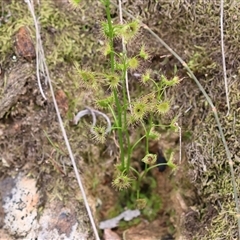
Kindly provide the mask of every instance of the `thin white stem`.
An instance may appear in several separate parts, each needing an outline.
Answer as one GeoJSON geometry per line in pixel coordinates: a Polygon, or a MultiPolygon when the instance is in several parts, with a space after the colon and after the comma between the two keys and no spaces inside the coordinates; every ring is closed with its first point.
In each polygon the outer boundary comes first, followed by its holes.
{"type": "Polygon", "coordinates": [[[100,240],[98,233],[93,217],[90,207],[88,203],[87,197],[78,171],[73,153],[67,136],[61,116],[59,110],[55,97],[54,92],[49,74],[48,69],[45,69],[46,71],[48,81],[54,105],[57,115],[60,127],[66,144],[68,150],[69,156],[71,160],[76,177],[80,190],[81,191],[85,206],[88,213],[89,218],[95,235],[96,240],[100,240]]]}
{"type": "Polygon", "coordinates": [[[77,113],[77,114],[74,118],[73,122],[76,126],[77,125],[80,119],[84,116],[89,114],[89,110],[88,109],[84,109],[86,110],[83,110],[77,113]]]}
{"type": "Polygon", "coordinates": [[[47,99],[44,93],[42,88],[40,76],[39,65],[41,60],[40,56],[40,52],[39,45],[41,46],[41,38],[38,26],[38,22],[36,18],[36,16],[34,12],[34,8],[33,4],[31,0],[26,0],[27,3],[30,11],[32,15],[35,27],[36,35],[36,71],[38,84],[40,91],[40,92],[42,96],[45,100],[47,99]]]}
{"type": "Polygon", "coordinates": [[[95,133],[94,128],[96,125],[96,116],[94,112],[93,112],[91,108],[87,108],[87,110],[91,113],[93,120],[93,122],[91,128],[91,133],[95,134],[93,133],[95,133]]]}
{"type": "Polygon", "coordinates": [[[229,99],[228,86],[226,70],[225,54],[224,47],[224,37],[223,22],[224,6],[224,0],[221,0],[220,11],[220,18],[221,34],[221,44],[222,58],[223,74],[225,87],[226,99],[228,110],[226,116],[228,116],[229,115],[230,107],[229,99]]]}
{"type": "Polygon", "coordinates": [[[109,133],[111,130],[111,122],[108,116],[105,114],[97,110],[93,110],[96,114],[102,116],[104,119],[105,117],[105,119],[107,122],[107,128],[105,132],[105,134],[109,133]]]}
{"type": "Polygon", "coordinates": [[[96,125],[96,115],[102,116],[107,122],[107,128],[105,132],[105,134],[109,133],[111,130],[111,122],[108,116],[105,114],[97,110],[92,109],[88,107],[86,107],[88,108],[79,112],[78,113],[74,118],[73,122],[76,126],[77,125],[79,121],[83,116],[91,114],[93,118],[93,124],[92,122],[91,132],[94,133],[94,128],[96,125]]]}
{"type": "MultiPolygon", "coordinates": [[[[39,47],[39,54],[40,54],[39,58],[43,60],[43,65],[46,75],[47,81],[49,85],[52,98],[57,116],[62,133],[65,142],[73,167],[80,190],[82,194],[83,199],[92,227],[95,237],[96,240],[100,240],[96,226],[93,217],[90,207],[88,203],[87,197],[79,174],[78,171],[74,157],[64,126],[59,110],[55,96],[48,69],[45,59],[44,52],[42,45],[42,44],[39,47]]],[[[29,7],[30,10],[33,16],[36,29],[36,32],[38,32],[37,39],[40,39],[40,33],[38,27],[37,21],[32,7],[29,7]]],[[[28,2],[28,6],[32,6],[32,2],[30,0],[26,0],[27,4],[28,2]]],[[[41,95],[45,96],[44,94],[41,95]]],[[[41,43],[41,41],[38,42],[41,43]]]]}
{"type": "MultiPolygon", "coordinates": [[[[126,70],[125,75],[125,80],[126,88],[127,96],[129,104],[130,110],[132,113],[131,99],[129,89],[128,70],[127,72],[126,70]]],[[[122,10],[122,4],[121,0],[118,0],[119,5],[118,3],[119,13],[120,23],[123,24],[123,19],[122,15],[123,17],[122,10]]],[[[126,60],[127,56],[127,52],[125,42],[124,36],[122,36],[122,47],[125,60],[126,60]]]]}

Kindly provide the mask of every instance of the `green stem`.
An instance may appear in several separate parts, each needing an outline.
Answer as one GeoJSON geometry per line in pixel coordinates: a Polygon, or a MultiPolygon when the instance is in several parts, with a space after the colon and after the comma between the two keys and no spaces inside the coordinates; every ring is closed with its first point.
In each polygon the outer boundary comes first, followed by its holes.
{"type": "MultiPolygon", "coordinates": [[[[118,134],[118,138],[120,150],[120,158],[122,165],[122,169],[124,169],[124,148],[123,141],[122,122],[122,110],[121,106],[116,89],[113,90],[114,94],[114,97],[117,110],[118,122],[117,126],[118,126],[117,132],[118,134]]],[[[110,1],[108,0],[106,0],[105,3],[107,18],[109,29],[109,43],[111,48],[110,57],[111,71],[114,72],[115,70],[114,58],[113,39],[114,39],[113,30],[112,21],[110,13],[110,1]]]]}
{"type": "Polygon", "coordinates": [[[130,164],[131,155],[131,151],[130,138],[127,125],[127,108],[128,104],[126,92],[127,91],[126,86],[126,79],[125,77],[127,73],[127,64],[126,66],[127,60],[126,53],[123,53],[123,67],[124,65],[123,74],[123,99],[124,107],[123,111],[124,117],[124,123],[123,127],[127,143],[127,163],[126,168],[128,173],[129,172],[130,164]]]}
{"type": "Polygon", "coordinates": [[[139,179],[140,175],[138,171],[134,168],[130,166],[130,169],[137,174],[137,175],[139,179]]]}
{"type": "Polygon", "coordinates": [[[147,136],[145,135],[143,136],[136,141],[138,142],[134,142],[136,143],[131,147],[130,152],[131,150],[131,155],[134,149],[141,141],[142,140],[147,136]]]}

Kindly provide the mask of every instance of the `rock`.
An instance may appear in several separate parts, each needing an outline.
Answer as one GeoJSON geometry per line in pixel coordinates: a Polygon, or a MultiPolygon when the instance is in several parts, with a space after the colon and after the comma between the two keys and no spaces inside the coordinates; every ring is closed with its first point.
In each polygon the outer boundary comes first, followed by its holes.
{"type": "MultiPolygon", "coordinates": [[[[16,179],[13,180],[15,184],[10,193],[4,192],[4,189],[2,189],[3,194],[3,207],[5,215],[4,220],[4,224],[3,228],[11,235],[21,237],[25,237],[31,231],[33,226],[37,224],[37,207],[39,200],[39,194],[36,187],[34,179],[28,178],[24,176],[19,175],[16,179]]],[[[6,180],[11,182],[11,179],[6,180]]]]}
{"type": "Polygon", "coordinates": [[[79,211],[79,202],[68,202],[64,205],[57,197],[53,200],[47,199],[44,208],[40,208],[42,194],[37,188],[35,179],[27,177],[22,173],[15,178],[8,177],[0,182],[0,191],[2,198],[2,208],[0,208],[0,223],[3,228],[0,233],[0,239],[9,240],[13,239],[32,240],[36,239],[41,240],[49,239],[50,240],[60,239],[65,240],[84,240],[89,239],[89,226],[86,228],[86,216],[85,209],[81,207],[82,211],[79,211]]]}

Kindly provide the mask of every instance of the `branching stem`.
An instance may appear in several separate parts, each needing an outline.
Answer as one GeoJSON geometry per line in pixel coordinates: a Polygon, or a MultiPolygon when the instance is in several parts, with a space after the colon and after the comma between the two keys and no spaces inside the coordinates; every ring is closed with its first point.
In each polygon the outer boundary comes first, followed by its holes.
{"type": "MultiPolygon", "coordinates": [[[[230,169],[231,174],[231,178],[233,186],[233,190],[236,207],[236,214],[238,221],[238,231],[240,237],[240,211],[238,197],[239,199],[239,192],[237,188],[236,181],[235,173],[234,172],[233,163],[231,159],[231,155],[225,138],[219,118],[216,107],[214,105],[211,99],[208,95],[205,90],[191,70],[183,59],[171,48],[155,33],[145,24],[141,22],[140,22],[144,29],[145,29],[155,37],[159,43],[165,47],[182,65],[187,71],[189,75],[194,81],[206,99],[211,108],[215,118],[219,131],[225,150],[227,157],[230,169]]],[[[136,18],[131,14],[125,10],[121,10],[128,16],[131,18],[136,20],[136,18]]],[[[116,7],[118,6],[114,2],[110,2],[116,7]]]]}

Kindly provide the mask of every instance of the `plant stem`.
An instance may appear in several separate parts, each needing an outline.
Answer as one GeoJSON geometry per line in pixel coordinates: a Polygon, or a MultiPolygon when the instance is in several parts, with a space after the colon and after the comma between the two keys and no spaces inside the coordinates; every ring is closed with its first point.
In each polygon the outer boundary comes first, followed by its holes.
{"type": "MultiPolygon", "coordinates": [[[[116,89],[114,89],[113,92],[114,92],[114,96],[115,102],[117,108],[118,124],[117,122],[118,129],[117,127],[119,145],[120,149],[120,158],[122,165],[122,169],[124,169],[124,148],[123,141],[122,122],[122,110],[121,106],[116,89]]],[[[111,50],[110,54],[110,58],[111,70],[113,73],[115,70],[114,57],[113,40],[114,36],[113,35],[113,29],[110,12],[110,1],[108,0],[106,0],[105,3],[107,18],[109,29],[109,38],[111,50]]]]}
{"type": "Polygon", "coordinates": [[[130,139],[127,124],[127,108],[128,104],[127,97],[127,93],[126,95],[128,88],[127,90],[127,85],[128,85],[126,77],[127,73],[127,67],[126,63],[127,59],[126,52],[124,52],[123,55],[123,63],[124,67],[123,72],[123,100],[124,104],[123,104],[124,124],[123,128],[125,135],[125,136],[127,143],[127,160],[126,169],[128,173],[130,166],[131,152],[130,139]]]}

